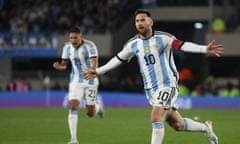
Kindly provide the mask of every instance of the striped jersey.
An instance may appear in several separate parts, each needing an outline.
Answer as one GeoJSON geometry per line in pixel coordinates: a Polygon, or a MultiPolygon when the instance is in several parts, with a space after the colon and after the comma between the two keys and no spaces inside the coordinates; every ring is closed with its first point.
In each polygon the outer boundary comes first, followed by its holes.
{"type": "Polygon", "coordinates": [[[123,49],[118,53],[117,57],[121,60],[125,61],[129,61],[133,56],[136,56],[138,61],[140,72],[141,73],[145,89],[149,89],[153,88],[155,90],[159,88],[160,87],[177,87],[178,75],[177,69],[174,62],[173,51],[172,47],[173,48],[179,49],[181,47],[182,41],[178,40],[172,35],[168,33],[159,31],[154,31],[153,36],[148,39],[143,39],[139,38],[139,35],[137,35],[131,39],[125,44],[123,49]]]}
{"type": "Polygon", "coordinates": [[[87,80],[83,78],[83,71],[92,67],[90,60],[90,58],[97,57],[98,57],[98,53],[96,45],[91,41],[84,39],[83,42],[80,47],[76,48],[74,48],[70,42],[65,43],[62,53],[62,59],[69,59],[71,63],[72,67],[71,73],[70,76],[70,82],[72,82],[83,83],[93,85],[98,84],[98,82],[97,78],[96,78],[92,80],[87,80]]]}

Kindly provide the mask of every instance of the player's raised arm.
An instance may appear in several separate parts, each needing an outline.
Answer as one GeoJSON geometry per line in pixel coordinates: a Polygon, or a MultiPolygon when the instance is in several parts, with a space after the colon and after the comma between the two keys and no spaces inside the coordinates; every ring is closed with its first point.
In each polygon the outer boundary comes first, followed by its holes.
{"type": "Polygon", "coordinates": [[[58,70],[65,70],[67,68],[68,62],[67,60],[63,60],[59,63],[60,62],[54,62],[53,64],[53,68],[57,69],[58,70]]]}

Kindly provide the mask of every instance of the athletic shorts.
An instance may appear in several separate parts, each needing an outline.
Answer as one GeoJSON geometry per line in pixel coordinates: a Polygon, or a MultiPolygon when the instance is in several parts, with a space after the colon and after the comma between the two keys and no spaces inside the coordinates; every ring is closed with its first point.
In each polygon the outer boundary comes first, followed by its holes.
{"type": "Polygon", "coordinates": [[[166,109],[177,109],[176,103],[177,95],[178,97],[178,92],[176,88],[174,87],[161,87],[154,91],[153,89],[147,89],[145,90],[147,99],[148,99],[149,103],[151,106],[155,106],[164,107],[166,109]]]}
{"type": "Polygon", "coordinates": [[[70,83],[69,86],[69,100],[73,100],[74,99],[80,101],[84,99],[86,101],[86,105],[95,105],[97,101],[97,99],[98,85],[90,85],[79,83],[70,83]]]}

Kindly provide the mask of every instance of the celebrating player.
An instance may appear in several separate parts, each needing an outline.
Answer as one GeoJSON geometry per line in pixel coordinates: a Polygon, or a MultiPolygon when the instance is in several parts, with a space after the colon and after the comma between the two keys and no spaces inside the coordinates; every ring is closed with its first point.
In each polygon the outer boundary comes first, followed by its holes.
{"type": "Polygon", "coordinates": [[[89,117],[93,117],[97,113],[102,119],[104,113],[103,108],[97,100],[97,96],[98,86],[99,83],[97,77],[90,80],[83,79],[83,71],[90,68],[95,69],[98,64],[98,52],[95,44],[91,41],[82,38],[82,35],[79,27],[73,27],[69,33],[69,42],[65,43],[65,46],[63,47],[62,58],[61,62],[54,62],[53,67],[58,70],[65,70],[68,64],[68,60],[70,60],[72,67],[72,71],[70,75],[69,92],[69,99],[70,103],[69,108],[70,108],[68,116],[68,121],[71,137],[71,141],[67,144],[78,144],[77,135],[78,114],[78,110],[79,104],[82,99],[85,99],[86,103],[86,112],[89,117]]]}
{"type": "Polygon", "coordinates": [[[128,62],[135,55],[137,58],[144,85],[146,96],[152,107],[151,115],[152,131],[151,144],[161,144],[164,137],[164,121],[166,121],[171,127],[177,131],[194,131],[203,132],[209,140],[211,144],[218,144],[218,139],[213,130],[211,121],[207,121],[203,123],[187,118],[183,118],[177,110],[175,103],[178,93],[177,87],[178,81],[178,73],[174,62],[173,53],[173,49],[196,53],[204,53],[213,54],[219,57],[224,51],[222,45],[215,45],[213,40],[207,45],[200,45],[189,42],[186,42],[179,40],[172,35],[168,33],[160,31],[155,31],[152,29],[153,21],[149,12],[144,9],[138,9],[135,13],[135,24],[138,34],[131,39],[126,43],[121,51],[106,64],[96,69],[90,69],[84,72],[84,78],[87,79],[100,75],[117,67],[123,62],[128,62]]]}

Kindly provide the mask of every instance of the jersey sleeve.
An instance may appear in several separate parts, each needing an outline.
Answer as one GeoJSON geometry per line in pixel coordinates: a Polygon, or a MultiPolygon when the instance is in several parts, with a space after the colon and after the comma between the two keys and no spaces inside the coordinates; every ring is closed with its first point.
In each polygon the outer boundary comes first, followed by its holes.
{"type": "Polygon", "coordinates": [[[173,37],[170,43],[171,43],[171,48],[184,51],[186,52],[199,53],[206,53],[207,51],[207,46],[205,45],[200,45],[190,42],[185,42],[181,40],[177,39],[174,37],[173,37]]]}
{"type": "Polygon", "coordinates": [[[128,62],[134,55],[132,51],[131,52],[131,47],[130,47],[127,45],[125,45],[123,49],[117,54],[118,55],[114,57],[110,60],[104,65],[96,69],[97,73],[100,75],[105,73],[111,70],[116,68],[116,67],[120,66],[122,62],[128,62]]]}
{"type": "Polygon", "coordinates": [[[126,44],[123,48],[117,55],[117,57],[120,61],[125,62],[129,62],[132,58],[134,55],[134,54],[129,44],[126,44]]]}
{"type": "Polygon", "coordinates": [[[69,59],[69,55],[70,47],[69,43],[65,43],[65,44],[62,51],[62,59],[69,59]]]}
{"type": "Polygon", "coordinates": [[[94,57],[98,57],[98,51],[96,45],[92,42],[90,42],[89,52],[89,56],[90,58],[94,57]]]}
{"type": "Polygon", "coordinates": [[[100,67],[97,68],[96,71],[99,75],[101,75],[113,69],[114,69],[119,66],[122,62],[123,61],[120,61],[116,56],[114,57],[110,60],[104,65],[100,67]]]}
{"type": "Polygon", "coordinates": [[[184,43],[184,41],[178,39],[174,36],[172,34],[169,38],[169,44],[171,48],[178,50],[180,50],[180,49],[184,43]]]}
{"type": "Polygon", "coordinates": [[[190,42],[185,42],[181,48],[182,51],[196,53],[207,53],[207,46],[205,45],[200,45],[190,42]]]}
{"type": "Polygon", "coordinates": [[[178,39],[174,36],[168,33],[164,32],[163,33],[162,37],[164,44],[165,42],[166,46],[165,48],[170,48],[178,50],[180,50],[181,47],[184,43],[185,42],[178,39]]]}
{"type": "Polygon", "coordinates": [[[175,49],[179,50],[182,46],[184,43],[183,41],[177,39],[173,39],[171,45],[172,48],[175,49]]]}

